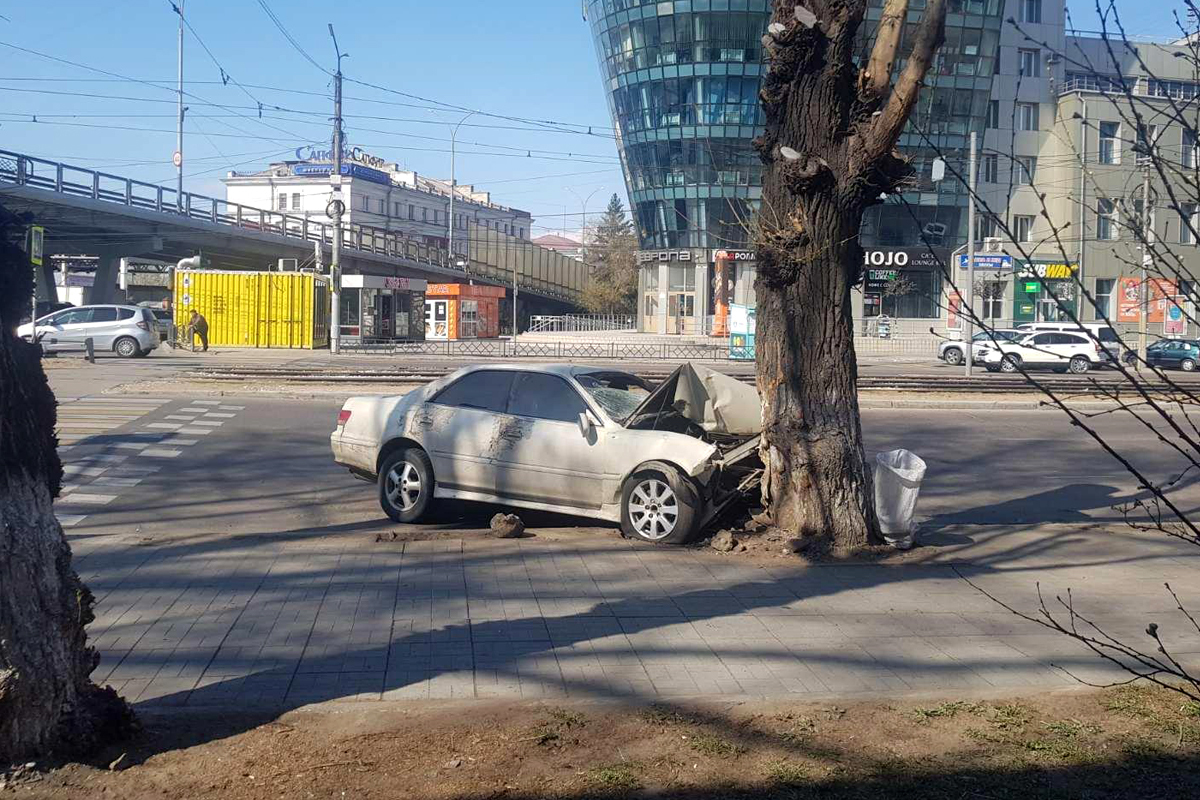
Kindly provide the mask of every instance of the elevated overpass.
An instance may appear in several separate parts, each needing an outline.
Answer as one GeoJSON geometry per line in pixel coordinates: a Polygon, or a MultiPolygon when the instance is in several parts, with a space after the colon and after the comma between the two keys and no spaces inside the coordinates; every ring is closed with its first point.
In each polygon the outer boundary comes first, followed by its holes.
{"type": "MultiPolygon", "coordinates": [[[[0,149],[0,202],[14,212],[29,212],[45,230],[45,255],[87,254],[100,257],[92,302],[109,301],[115,288],[119,261],[125,257],[173,261],[203,252],[215,269],[260,270],[273,266],[278,258],[313,259],[320,247],[321,263],[329,265],[334,226],[311,218],[247,206],[155,184],[0,149]]],[[[585,265],[522,240],[497,234],[459,267],[445,249],[396,231],[355,224],[343,224],[342,273],[413,277],[435,282],[457,282],[469,279],[512,288],[515,270],[524,313],[560,313],[576,306],[588,277],[585,265]]],[[[39,294],[54,286],[48,258],[38,281],[39,294]]]]}

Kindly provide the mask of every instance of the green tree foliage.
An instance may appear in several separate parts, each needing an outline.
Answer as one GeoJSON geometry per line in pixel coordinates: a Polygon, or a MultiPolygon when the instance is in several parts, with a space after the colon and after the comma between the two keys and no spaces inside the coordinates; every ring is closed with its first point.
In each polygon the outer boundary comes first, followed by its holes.
{"type": "Polygon", "coordinates": [[[591,281],[583,296],[583,305],[592,313],[631,314],[635,312],[637,303],[637,238],[620,198],[614,192],[602,218],[586,240],[586,260],[591,272],[591,281]]]}

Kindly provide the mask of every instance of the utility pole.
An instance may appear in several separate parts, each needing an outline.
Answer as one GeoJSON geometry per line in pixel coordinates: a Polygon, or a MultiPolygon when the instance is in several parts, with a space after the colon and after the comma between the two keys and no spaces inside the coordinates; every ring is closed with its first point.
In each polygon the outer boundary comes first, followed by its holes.
{"type": "Polygon", "coordinates": [[[343,133],[342,126],[342,81],[341,60],[347,55],[340,52],[331,22],[328,27],[335,49],[337,60],[337,69],[335,74],[334,121],[332,144],[333,166],[331,175],[332,197],[329,206],[334,225],[330,269],[331,317],[330,347],[332,355],[340,351],[340,260],[342,237],[341,219],[345,207],[341,198],[343,133]]]}
{"type": "Polygon", "coordinates": [[[974,275],[977,177],[977,132],[971,131],[969,142],[969,185],[968,208],[967,274],[967,313],[965,317],[965,377],[971,377],[973,372],[974,300],[974,275]]]}
{"type": "Polygon", "coordinates": [[[587,252],[586,231],[587,225],[586,221],[587,211],[587,205],[590,200],[599,189],[596,189],[588,195],[586,199],[581,197],[572,187],[564,187],[576,197],[581,203],[581,210],[582,214],[581,221],[581,250],[585,263],[587,263],[587,252]]]}
{"type": "MultiPolygon", "coordinates": [[[[457,259],[454,249],[454,207],[456,191],[455,159],[456,151],[456,136],[461,125],[477,112],[471,111],[464,116],[452,129],[451,140],[451,179],[448,226],[448,250],[449,264],[457,267],[457,259]]],[[[464,265],[464,274],[466,269],[464,265]]]]}
{"type": "Polygon", "coordinates": [[[178,73],[177,96],[177,148],[173,160],[177,169],[177,211],[182,213],[183,207],[183,130],[185,109],[183,103],[183,94],[184,66],[183,57],[184,35],[184,10],[185,0],[180,0],[176,10],[179,16],[178,37],[178,73]]]}
{"type": "Polygon", "coordinates": [[[1143,162],[1142,211],[1142,231],[1140,281],[1139,296],[1141,300],[1139,314],[1139,354],[1144,360],[1147,352],[1147,320],[1149,308],[1149,288],[1147,282],[1147,265],[1151,257],[1149,246],[1150,239],[1153,233],[1150,191],[1150,159],[1147,153],[1143,162]]]}

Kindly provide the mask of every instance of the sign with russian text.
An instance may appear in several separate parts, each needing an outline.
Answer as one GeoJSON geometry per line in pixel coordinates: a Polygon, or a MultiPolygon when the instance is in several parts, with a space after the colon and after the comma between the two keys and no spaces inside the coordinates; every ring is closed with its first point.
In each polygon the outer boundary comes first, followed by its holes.
{"type": "MultiPolygon", "coordinates": [[[[976,254],[974,258],[974,268],[978,270],[1008,270],[1012,268],[1013,264],[1013,260],[1012,256],[1003,254],[976,254]]],[[[968,265],[967,254],[963,253],[958,256],[958,264],[961,269],[967,269],[968,265]]]]}

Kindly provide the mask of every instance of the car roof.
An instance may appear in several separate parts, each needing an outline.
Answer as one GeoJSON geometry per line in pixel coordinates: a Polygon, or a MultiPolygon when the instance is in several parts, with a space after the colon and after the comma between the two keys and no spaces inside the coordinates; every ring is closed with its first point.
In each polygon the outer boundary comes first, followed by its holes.
{"type": "Polygon", "coordinates": [[[584,366],[567,363],[488,363],[471,365],[462,369],[462,374],[478,371],[489,370],[496,370],[538,372],[558,375],[562,377],[572,377],[576,375],[597,372],[634,374],[627,370],[598,366],[584,366]]]}

